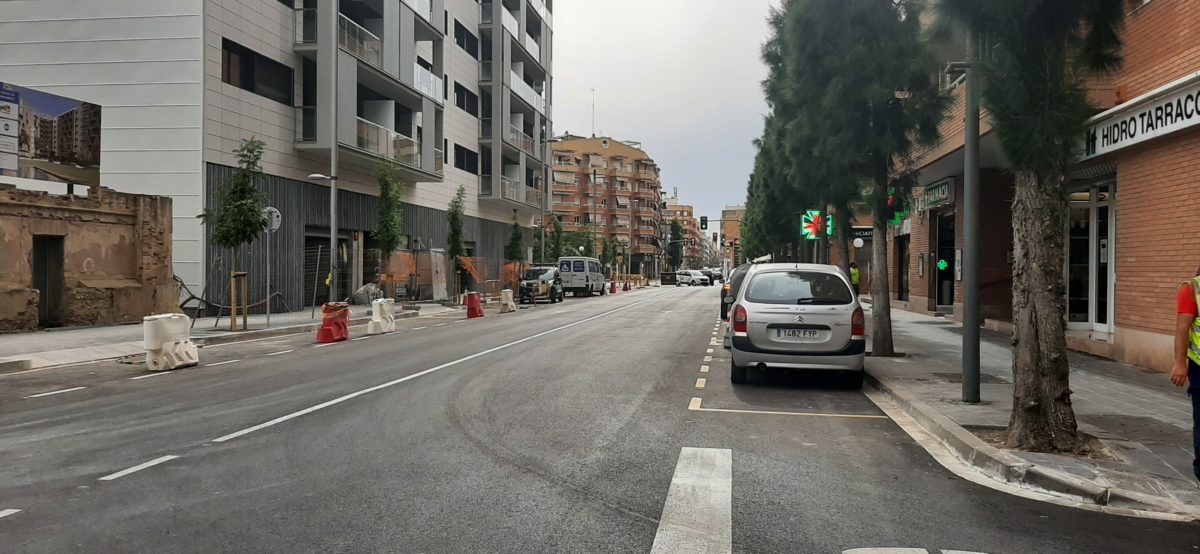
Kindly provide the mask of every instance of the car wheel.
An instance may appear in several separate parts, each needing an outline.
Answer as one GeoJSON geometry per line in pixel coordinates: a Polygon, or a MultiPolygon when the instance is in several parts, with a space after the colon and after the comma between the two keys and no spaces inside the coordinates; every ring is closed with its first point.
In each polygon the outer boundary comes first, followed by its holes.
{"type": "Polygon", "coordinates": [[[844,386],[849,389],[859,390],[863,387],[865,372],[860,370],[856,371],[846,371],[841,378],[844,386]]]}
{"type": "Polygon", "coordinates": [[[730,366],[730,376],[732,384],[745,384],[747,380],[748,367],[744,366],[737,366],[731,359],[730,366]]]}

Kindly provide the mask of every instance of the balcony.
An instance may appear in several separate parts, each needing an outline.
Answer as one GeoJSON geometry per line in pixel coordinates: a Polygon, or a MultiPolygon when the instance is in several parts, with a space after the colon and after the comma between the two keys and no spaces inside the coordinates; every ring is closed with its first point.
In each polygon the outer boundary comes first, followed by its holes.
{"type": "Polygon", "coordinates": [[[382,41],[375,35],[344,15],[339,14],[339,46],[361,60],[377,68],[382,70],[382,41]]]}
{"type": "Polygon", "coordinates": [[[357,118],[356,148],[383,158],[390,159],[413,168],[421,169],[421,151],[420,144],[410,137],[404,135],[365,119],[357,118]]]}
{"type": "Polygon", "coordinates": [[[433,22],[432,9],[432,4],[431,0],[402,0],[403,3],[409,6],[412,10],[423,18],[428,22],[432,24],[433,22]]]}
{"type": "Polygon", "coordinates": [[[417,63],[414,63],[414,87],[419,91],[432,99],[439,104],[443,104],[443,80],[437,77],[429,70],[417,63]]]}
{"type": "Polygon", "coordinates": [[[492,15],[492,10],[493,4],[490,2],[485,2],[480,4],[480,20],[481,26],[484,25],[490,26],[494,23],[492,15]]]}
{"type": "Polygon", "coordinates": [[[514,125],[509,124],[505,136],[505,140],[522,150],[532,155],[536,155],[533,149],[534,145],[533,138],[514,125]]]}
{"type": "Polygon", "coordinates": [[[510,32],[512,36],[516,37],[519,36],[519,25],[515,16],[502,6],[501,12],[502,14],[502,26],[510,32]]]}
{"type": "Polygon", "coordinates": [[[537,111],[544,114],[545,112],[545,99],[538,93],[515,72],[510,70],[510,76],[511,80],[510,87],[514,93],[537,111]]]}
{"type": "Polygon", "coordinates": [[[435,156],[434,167],[434,173],[438,175],[444,175],[444,169],[445,151],[442,149],[435,149],[434,152],[435,156]]]}
{"type": "Polygon", "coordinates": [[[493,64],[492,60],[484,60],[480,62],[480,82],[491,82],[493,79],[493,64]]]}
{"type": "Polygon", "coordinates": [[[294,106],[295,114],[295,140],[297,143],[310,142],[315,142],[317,137],[317,119],[316,121],[317,110],[316,106],[294,106]]]}
{"type": "Polygon", "coordinates": [[[524,203],[541,208],[543,206],[544,192],[538,188],[529,186],[525,186],[526,199],[524,203]]]}
{"type": "Polygon", "coordinates": [[[295,44],[315,44],[317,40],[318,14],[316,8],[297,8],[294,10],[295,40],[295,44]]]}
{"type": "Polygon", "coordinates": [[[546,6],[543,0],[530,0],[530,4],[532,7],[534,12],[538,14],[548,27],[553,27],[553,18],[552,14],[546,6]]]}
{"type": "Polygon", "coordinates": [[[652,170],[643,169],[639,169],[636,173],[637,178],[641,179],[650,180],[658,180],[658,173],[652,170]]]}
{"type": "Polygon", "coordinates": [[[523,38],[522,43],[528,53],[541,64],[540,46],[536,39],[528,35],[524,35],[523,38]]]}

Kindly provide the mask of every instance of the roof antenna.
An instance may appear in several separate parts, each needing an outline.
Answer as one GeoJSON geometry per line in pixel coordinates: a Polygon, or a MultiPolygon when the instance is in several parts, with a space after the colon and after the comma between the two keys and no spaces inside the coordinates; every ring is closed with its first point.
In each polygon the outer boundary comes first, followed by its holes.
{"type": "Polygon", "coordinates": [[[591,126],[592,130],[591,134],[594,139],[596,137],[595,130],[595,88],[591,88],[592,100],[592,108],[591,112],[592,124],[591,126]]]}

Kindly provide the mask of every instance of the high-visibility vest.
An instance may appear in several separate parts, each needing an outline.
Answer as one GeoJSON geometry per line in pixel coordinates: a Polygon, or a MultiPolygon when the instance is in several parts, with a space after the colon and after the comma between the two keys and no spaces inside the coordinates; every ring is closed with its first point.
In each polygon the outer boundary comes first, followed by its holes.
{"type": "Polygon", "coordinates": [[[860,270],[857,268],[850,268],[851,283],[857,285],[860,281],[860,270]]]}
{"type": "MultiPolygon", "coordinates": [[[[1197,364],[1200,364],[1200,309],[1197,316],[1193,321],[1190,332],[1190,343],[1188,351],[1188,357],[1197,364]]],[[[1200,308],[1200,275],[1188,282],[1196,299],[1197,307],[1200,308]]]]}

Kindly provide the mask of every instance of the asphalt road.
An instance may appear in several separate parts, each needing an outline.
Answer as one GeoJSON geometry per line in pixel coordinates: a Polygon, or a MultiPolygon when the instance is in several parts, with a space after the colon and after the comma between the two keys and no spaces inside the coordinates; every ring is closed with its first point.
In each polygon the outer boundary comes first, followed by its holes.
{"type": "Polygon", "coordinates": [[[203,366],[150,377],[131,366],[107,362],[0,377],[0,552],[597,552],[695,552],[731,546],[737,552],[840,552],[855,548],[904,547],[981,552],[1194,552],[1200,549],[1200,527],[1072,509],[1013,496],[960,479],[939,465],[861,392],[841,389],[819,375],[777,375],[732,388],[725,351],[711,344],[718,306],[716,288],[664,288],[566,302],[468,321],[456,315],[400,320],[395,334],[315,348],[307,334],[203,349],[203,366]]]}

